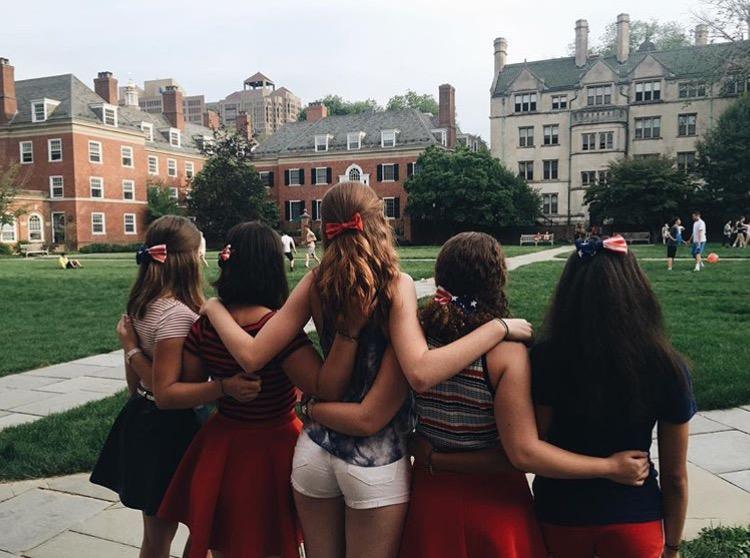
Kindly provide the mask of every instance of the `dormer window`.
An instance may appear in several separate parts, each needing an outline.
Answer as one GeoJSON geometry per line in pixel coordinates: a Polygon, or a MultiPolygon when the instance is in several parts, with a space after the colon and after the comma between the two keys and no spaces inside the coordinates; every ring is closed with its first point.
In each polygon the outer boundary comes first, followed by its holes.
{"type": "Polygon", "coordinates": [[[154,142],[153,126],[151,123],[142,122],[140,127],[144,134],[148,142],[154,142]]]}
{"type": "Polygon", "coordinates": [[[516,94],[514,100],[514,112],[518,113],[525,112],[535,112],[537,109],[537,93],[528,93],[516,94]]]}
{"type": "Polygon", "coordinates": [[[385,148],[392,147],[396,147],[396,138],[397,130],[382,130],[381,133],[381,147],[385,148]]]}
{"type": "Polygon", "coordinates": [[[648,81],[636,82],[635,87],[635,102],[643,102],[656,101],[661,99],[661,80],[650,80],[648,81]]]}
{"type": "Polygon", "coordinates": [[[329,135],[315,135],[315,151],[318,152],[328,151],[328,147],[329,135]]]}
{"type": "Polygon", "coordinates": [[[447,130],[443,129],[432,129],[432,133],[436,140],[443,146],[447,146],[447,130]]]}
{"type": "Polygon", "coordinates": [[[362,132],[351,132],[347,134],[347,150],[357,150],[361,149],[361,141],[363,134],[362,132]]]}
{"type": "Polygon", "coordinates": [[[117,107],[110,105],[103,105],[102,110],[102,119],[105,125],[117,127],[117,107]]]}
{"type": "Polygon", "coordinates": [[[169,133],[169,137],[170,145],[177,147],[181,147],[180,131],[176,128],[170,128],[169,133]]]}
{"type": "Polygon", "coordinates": [[[30,102],[31,108],[31,118],[32,122],[43,122],[47,120],[51,111],[60,103],[60,102],[45,98],[42,99],[33,100],[30,102]]]}

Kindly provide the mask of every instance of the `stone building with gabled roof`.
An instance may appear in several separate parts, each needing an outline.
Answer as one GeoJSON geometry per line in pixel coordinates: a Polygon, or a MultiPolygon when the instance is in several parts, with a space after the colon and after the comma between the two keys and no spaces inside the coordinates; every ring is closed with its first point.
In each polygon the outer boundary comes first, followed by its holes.
{"type": "Polygon", "coordinates": [[[739,45],[731,43],[708,44],[708,29],[702,25],[696,26],[694,46],[658,51],[649,40],[633,51],[629,49],[630,19],[626,13],[618,15],[615,55],[602,57],[589,55],[588,24],[584,19],[576,22],[575,56],[507,64],[508,41],[500,37],[494,41],[494,71],[491,89],[491,152],[509,168],[515,170],[542,194],[544,218],[548,224],[571,224],[598,218],[589,214],[583,199],[587,186],[606,179],[608,163],[627,156],[646,157],[660,154],[675,157],[677,165],[689,170],[694,164],[697,139],[706,132],[737,95],[748,89],[747,76],[735,76],[730,63],[739,45]]]}
{"type": "Polygon", "coordinates": [[[0,169],[19,164],[22,191],[16,202],[27,211],[15,223],[4,226],[0,232],[0,243],[40,242],[65,249],[73,249],[94,243],[129,244],[139,242],[146,227],[148,184],[158,183],[168,187],[175,198],[185,200],[192,176],[203,167],[204,157],[198,149],[202,142],[214,136],[211,129],[185,121],[182,94],[176,87],[167,87],[163,94],[164,111],[160,114],[145,112],[135,105],[118,106],[117,80],[108,72],[99,72],[92,89],[71,74],[15,81],[14,69],[7,59],[0,58],[0,169]]]}

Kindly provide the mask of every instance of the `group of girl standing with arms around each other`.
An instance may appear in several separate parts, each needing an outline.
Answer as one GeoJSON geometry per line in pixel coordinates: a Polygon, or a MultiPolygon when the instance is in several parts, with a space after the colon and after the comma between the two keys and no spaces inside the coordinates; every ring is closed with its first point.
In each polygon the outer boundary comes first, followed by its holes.
{"type": "MultiPolygon", "coordinates": [[[[203,317],[193,323],[202,300],[187,297],[164,277],[155,282],[143,314],[130,311],[119,327],[134,393],[114,426],[91,480],[118,490],[124,504],[144,511],[144,557],[165,556],[177,521],[188,525],[192,534],[185,554],[202,558],[208,550],[228,558],[296,557],[302,538],[308,558],[472,557],[543,558],[551,551],[556,557],[667,557],[680,538],[685,511],[684,474],[687,421],[694,410],[686,367],[665,340],[655,299],[632,254],[607,250],[597,239],[586,242],[568,262],[562,281],[572,272],[602,274],[599,289],[619,291],[589,294],[587,278],[568,282],[569,297],[556,295],[542,341],[529,358],[525,345],[533,335],[528,321],[509,318],[505,262],[500,245],[489,235],[465,232],[446,242],[436,261],[437,296],[420,311],[412,279],[400,271],[393,236],[375,192],[360,184],[344,183],[330,189],[321,208],[324,250],[320,265],[301,280],[288,299],[281,242],[275,232],[255,222],[233,228],[219,257],[218,297],[202,304],[203,317]],[[670,484],[661,495],[647,454],[653,425],[658,420],[663,477],[670,484]],[[313,318],[325,358],[322,362],[301,329],[313,318]],[[194,408],[217,400],[217,412],[200,428],[194,408]],[[186,308],[179,331],[164,333],[178,302],[186,308]],[[618,302],[615,321],[589,304],[618,302]],[[535,505],[521,470],[538,474],[535,505]],[[292,412],[297,386],[305,394],[298,409],[303,428],[292,412]],[[627,545],[645,535],[651,544],[647,553],[627,545]],[[636,317],[624,312],[634,296],[640,299],[636,317]],[[602,342],[621,343],[623,348],[603,353],[602,342]],[[149,313],[158,314],[151,332],[143,326],[149,313]],[[549,324],[594,320],[565,329],[549,324]],[[581,505],[568,497],[580,490],[587,496],[581,505]],[[148,492],[149,507],[131,496],[148,492]],[[625,331],[632,337],[623,341],[613,333],[625,331]],[[607,281],[608,273],[624,274],[616,281],[607,281]],[[153,455],[168,452],[172,460],[153,455]]],[[[180,247],[151,233],[161,228],[161,219],[150,228],[139,276],[157,272],[180,247]]]]}

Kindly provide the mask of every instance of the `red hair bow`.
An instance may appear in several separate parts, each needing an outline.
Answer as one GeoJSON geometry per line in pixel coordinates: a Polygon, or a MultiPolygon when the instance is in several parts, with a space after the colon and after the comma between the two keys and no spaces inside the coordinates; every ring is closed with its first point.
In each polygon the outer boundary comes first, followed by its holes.
{"type": "Polygon", "coordinates": [[[356,212],[349,221],[338,223],[326,223],[325,230],[326,237],[330,240],[348,230],[363,231],[364,228],[362,219],[360,213],[356,212]]]}
{"type": "Polygon", "coordinates": [[[628,252],[628,248],[626,240],[619,234],[606,239],[601,243],[605,249],[610,251],[624,254],[628,252]]]}
{"type": "Polygon", "coordinates": [[[231,244],[227,244],[221,251],[219,254],[219,257],[222,262],[224,262],[230,259],[231,253],[231,244]]]}
{"type": "Polygon", "coordinates": [[[435,294],[434,301],[444,306],[451,302],[454,298],[452,294],[448,291],[442,287],[438,286],[435,294]]]}
{"type": "Polygon", "coordinates": [[[164,263],[167,258],[167,248],[166,244],[153,245],[155,246],[150,247],[146,250],[151,258],[151,259],[160,263],[164,263]]]}

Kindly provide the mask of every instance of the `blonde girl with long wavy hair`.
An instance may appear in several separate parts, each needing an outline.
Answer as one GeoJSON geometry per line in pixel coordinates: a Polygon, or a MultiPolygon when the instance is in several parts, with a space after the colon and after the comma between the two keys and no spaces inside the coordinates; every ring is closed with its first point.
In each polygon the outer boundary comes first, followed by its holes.
{"type": "Polygon", "coordinates": [[[413,426],[411,389],[420,392],[448,379],[505,339],[525,340],[531,337],[531,325],[524,319],[493,319],[452,343],[430,351],[418,320],[416,292],[412,278],[400,271],[392,230],[384,216],[382,202],[371,188],[359,183],[342,183],[330,189],[323,199],[321,207],[324,251],[320,266],[302,278],[283,307],[255,337],[247,336],[217,299],[210,299],[203,308],[228,350],[248,374],[256,371],[272,358],[312,316],[326,355],[335,337],[352,338],[345,325],[364,315],[371,317],[358,336],[358,350],[351,382],[341,403],[322,405],[318,414],[314,400],[303,405],[303,414],[309,418],[295,450],[292,478],[295,499],[303,530],[307,555],[311,558],[389,558],[397,555],[410,490],[410,464],[404,439],[413,426]]]}

